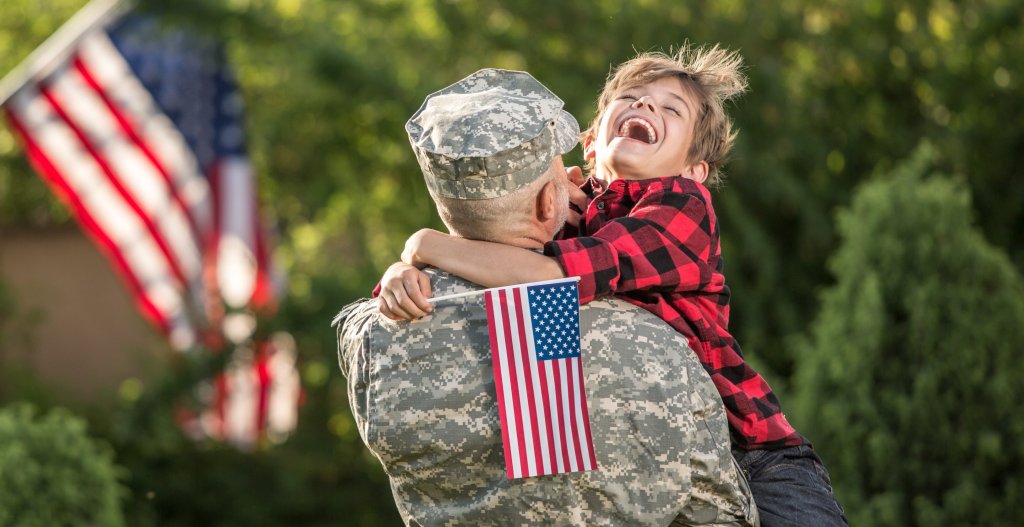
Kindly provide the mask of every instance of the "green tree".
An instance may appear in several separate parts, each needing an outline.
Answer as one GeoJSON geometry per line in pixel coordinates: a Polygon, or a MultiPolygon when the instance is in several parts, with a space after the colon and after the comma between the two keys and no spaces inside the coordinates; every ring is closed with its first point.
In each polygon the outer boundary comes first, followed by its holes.
{"type": "Polygon", "coordinates": [[[113,455],[109,447],[89,437],[84,420],[66,411],[55,409],[45,415],[37,416],[33,408],[27,405],[17,405],[0,409],[0,525],[32,527],[55,526],[92,526],[115,527],[124,524],[120,504],[119,469],[113,464],[113,455]]]}
{"type": "Polygon", "coordinates": [[[932,149],[926,145],[908,162],[858,188],[849,207],[838,215],[840,247],[830,263],[837,282],[824,295],[823,307],[801,352],[795,375],[794,419],[814,442],[829,466],[852,525],[896,526],[1012,525],[1024,516],[1024,421],[1016,403],[1024,398],[1024,367],[1018,357],[1024,339],[1024,282],[1003,251],[989,244],[975,226],[968,193],[960,181],[931,173],[932,149]]]}

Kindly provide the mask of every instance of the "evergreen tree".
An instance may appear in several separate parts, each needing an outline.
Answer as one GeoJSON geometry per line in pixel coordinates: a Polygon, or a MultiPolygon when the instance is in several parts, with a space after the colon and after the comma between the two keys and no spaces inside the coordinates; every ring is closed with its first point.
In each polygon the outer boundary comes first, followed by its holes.
{"type": "Polygon", "coordinates": [[[113,454],[108,445],[91,438],[87,433],[85,421],[65,410],[55,409],[44,415],[37,416],[33,407],[23,404],[0,408],[0,526],[93,526],[116,527],[125,524],[120,507],[122,490],[118,481],[121,471],[113,462],[113,454]]]}
{"type": "Polygon", "coordinates": [[[1003,251],[990,245],[973,225],[970,198],[962,182],[935,174],[925,178],[935,154],[927,144],[908,162],[862,186],[837,218],[841,244],[830,264],[837,282],[824,295],[822,309],[801,349],[795,375],[794,421],[815,443],[830,470],[852,525],[892,526],[1015,525],[1024,515],[1024,420],[1018,402],[1024,399],[1024,364],[1018,356],[1024,341],[1024,284],[1003,251]]]}

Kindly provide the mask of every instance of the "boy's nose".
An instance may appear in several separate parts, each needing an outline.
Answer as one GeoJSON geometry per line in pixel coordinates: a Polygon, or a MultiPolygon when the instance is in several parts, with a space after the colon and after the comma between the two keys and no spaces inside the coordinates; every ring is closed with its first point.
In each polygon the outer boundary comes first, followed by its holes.
{"type": "Polygon", "coordinates": [[[631,106],[635,109],[645,108],[652,112],[655,112],[655,107],[653,103],[653,99],[648,96],[642,96],[634,102],[631,106]]]}

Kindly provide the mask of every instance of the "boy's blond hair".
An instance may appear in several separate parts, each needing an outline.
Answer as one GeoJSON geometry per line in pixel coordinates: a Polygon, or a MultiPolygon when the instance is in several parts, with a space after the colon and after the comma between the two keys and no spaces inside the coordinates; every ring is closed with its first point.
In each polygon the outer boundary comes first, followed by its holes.
{"type": "MultiPolygon", "coordinates": [[[[581,135],[583,141],[596,138],[598,125],[603,113],[612,100],[623,91],[668,77],[679,78],[685,89],[690,90],[698,103],[693,142],[688,159],[708,162],[707,186],[717,186],[722,181],[721,168],[727,158],[737,134],[732,128],[732,123],[724,108],[726,102],[746,91],[748,83],[742,70],[743,58],[737,53],[716,45],[709,47],[693,47],[687,41],[672,56],[661,52],[644,52],[616,67],[610,75],[599,97],[596,117],[581,135]]],[[[587,162],[587,169],[593,171],[594,159],[587,162]]]]}

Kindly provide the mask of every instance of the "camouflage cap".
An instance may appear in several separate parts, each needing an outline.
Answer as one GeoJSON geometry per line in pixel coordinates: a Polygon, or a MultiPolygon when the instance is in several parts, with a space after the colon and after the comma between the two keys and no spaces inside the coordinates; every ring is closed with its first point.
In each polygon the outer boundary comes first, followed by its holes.
{"type": "Polygon", "coordinates": [[[567,153],[579,142],[578,121],[562,109],[564,102],[528,73],[501,69],[483,69],[427,97],[419,109],[406,124],[406,130],[431,195],[465,200],[493,198],[508,194],[532,182],[547,170],[555,156],[567,153]]]}

